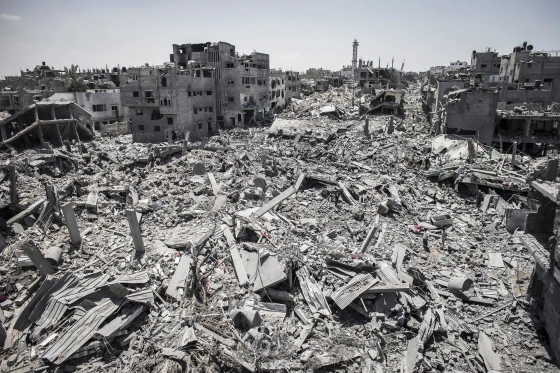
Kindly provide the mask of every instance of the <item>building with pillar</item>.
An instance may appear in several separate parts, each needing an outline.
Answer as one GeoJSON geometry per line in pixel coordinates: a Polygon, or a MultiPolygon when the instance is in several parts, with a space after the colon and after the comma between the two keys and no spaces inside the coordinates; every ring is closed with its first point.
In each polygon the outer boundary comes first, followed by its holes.
{"type": "Polygon", "coordinates": [[[64,102],[41,102],[35,103],[12,115],[0,121],[0,132],[3,144],[9,144],[13,146],[27,148],[35,146],[47,147],[47,142],[54,146],[62,146],[64,140],[74,140],[78,142],[82,140],[91,139],[93,136],[93,130],[91,120],[92,115],[86,110],[75,103],[66,101],[64,102]]]}

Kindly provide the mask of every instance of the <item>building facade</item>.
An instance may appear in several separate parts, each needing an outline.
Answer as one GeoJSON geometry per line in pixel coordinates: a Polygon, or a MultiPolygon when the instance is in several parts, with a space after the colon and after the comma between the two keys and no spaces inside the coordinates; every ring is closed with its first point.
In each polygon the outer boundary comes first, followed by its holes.
{"type": "Polygon", "coordinates": [[[275,110],[285,107],[287,99],[286,94],[286,74],[280,69],[271,69],[270,72],[269,82],[270,90],[269,98],[270,102],[270,109],[274,111],[275,110]]]}
{"type": "Polygon", "coordinates": [[[450,62],[449,69],[452,71],[456,71],[461,69],[465,69],[469,66],[467,62],[465,61],[457,61],[453,62],[450,62]]]}
{"type": "Polygon", "coordinates": [[[470,71],[472,76],[476,78],[478,76],[481,81],[486,82],[493,81],[497,81],[499,76],[500,69],[501,59],[498,55],[498,51],[492,51],[488,47],[485,52],[481,52],[473,51],[471,55],[471,62],[470,71]]]}
{"type": "Polygon", "coordinates": [[[558,90],[557,86],[560,80],[560,56],[552,56],[545,52],[532,52],[532,46],[524,42],[523,46],[515,47],[512,53],[501,57],[501,64],[499,74],[499,81],[505,83],[510,83],[531,84],[539,88],[558,90]]]}
{"type": "MultiPolygon", "coordinates": [[[[159,142],[184,138],[195,140],[214,135],[221,129],[249,124],[256,120],[261,120],[270,114],[272,95],[268,54],[255,52],[248,55],[240,55],[235,52],[235,46],[226,42],[174,45],[169,63],[156,67],[147,66],[127,69],[128,80],[121,88],[122,103],[130,108],[131,125],[134,142],[159,142]]],[[[286,94],[285,89],[278,86],[277,79],[273,79],[275,83],[274,98],[275,105],[285,105],[286,94]]]]}
{"type": "Polygon", "coordinates": [[[50,101],[74,101],[80,106],[92,114],[91,121],[95,130],[101,130],[102,125],[112,124],[119,122],[125,122],[130,120],[129,107],[122,105],[121,99],[120,89],[99,89],[95,90],[88,90],[85,92],[70,92],[56,93],[45,100],[50,101]]]}
{"type": "Polygon", "coordinates": [[[301,98],[302,91],[302,87],[301,80],[299,72],[290,71],[286,71],[285,74],[286,80],[285,78],[286,88],[286,98],[288,102],[293,98],[301,98]]]}

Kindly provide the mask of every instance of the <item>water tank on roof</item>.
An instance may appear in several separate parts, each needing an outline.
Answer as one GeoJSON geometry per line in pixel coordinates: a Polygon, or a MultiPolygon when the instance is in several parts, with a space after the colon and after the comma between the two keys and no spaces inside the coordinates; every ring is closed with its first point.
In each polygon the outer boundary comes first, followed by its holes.
{"type": "Polygon", "coordinates": [[[528,45],[526,49],[530,51],[533,50],[533,46],[532,45],[528,45]]]}

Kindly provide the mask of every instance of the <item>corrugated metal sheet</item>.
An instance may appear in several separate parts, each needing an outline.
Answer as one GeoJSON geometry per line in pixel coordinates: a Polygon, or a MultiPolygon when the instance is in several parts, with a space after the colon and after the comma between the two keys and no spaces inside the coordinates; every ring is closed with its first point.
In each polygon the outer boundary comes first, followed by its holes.
{"type": "Polygon", "coordinates": [[[397,273],[394,270],[391,265],[385,262],[381,262],[379,263],[378,264],[378,269],[377,273],[380,278],[387,284],[400,284],[402,283],[398,277],[397,273]]]}
{"type": "Polygon", "coordinates": [[[473,334],[477,332],[477,329],[473,326],[463,321],[462,316],[460,316],[451,311],[447,311],[445,315],[448,322],[452,323],[459,332],[464,332],[468,334],[473,334]]]}
{"type": "Polygon", "coordinates": [[[139,291],[126,295],[125,299],[130,301],[132,302],[144,304],[153,305],[155,301],[154,298],[153,291],[149,288],[144,290],[139,291]]]}
{"type": "Polygon", "coordinates": [[[350,303],[360,295],[379,281],[373,277],[370,273],[363,273],[357,275],[349,282],[344,286],[331,294],[331,297],[336,304],[342,309],[346,308],[350,303]]]}
{"type": "Polygon", "coordinates": [[[149,281],[149,277],[147,272],[145,271],[141,271],[135,273],[124,275],[118,277],[114,280],[109,283],[112,284],[117,283],[124,284],[145,284],[149,281]]]}
{"type": "Polygon", "coordinates": [[[128,327],[133,321],[137,317],[142,313],[144,305],[137,305],[131,307],[120,315],[116,315],[118,316],[110,322],[105,325],[105,326],[95,333],[95,337],[103,337],[107,338],[112,336],[118,332],[128,327]]]}
{"type": "MultiPolygon", "coordinates": [[[[35,322],[39,325],[43,325],[50,317],[50,313],[58,314],[60,311],[57,306],[59,305],[56,297],[67,293],[67,291],[77,285],[79,281],[76,277],[70,274],[66,274],[51,288],[51,292],[44,297],[33,311],[29,317],[30,321],[35,322]]],[[[53,319],[57,317],[54,315],[53,319]]]]}
{"type": "Polygon", "coordinates": [[[309,273],[306,267],[303,267],[296,272],[303,295],[306,301],[310,308],[313,313],[318,312],[322,314],[327,316],[331,315],[331,311],[327,303],[326,299],[324,295],[313,278],[309,273]]]}
{"type": "Polygon", "coordinates": [[[66,330],[57,340],[42,356],[42,358],[52,363],[59,364],[65,361],[86,343],[94,334],[101,324],[119,308],[123,301],[122,299],[105,299],[97,306],[89,311],[79,320],[66,330]]]}
{"type": "Polygon", "coordinates": [[[80,281],[74,281],[70,283],[65,287],[51,296],[40,318],[36,323],[43,328],[47,328],[55,324],[60,321],[70,305],[75,303],[93,293],[97,290],[98,287],[106,283],[110,275],[106,274],[97,273],[81,279],[80,281]]]}

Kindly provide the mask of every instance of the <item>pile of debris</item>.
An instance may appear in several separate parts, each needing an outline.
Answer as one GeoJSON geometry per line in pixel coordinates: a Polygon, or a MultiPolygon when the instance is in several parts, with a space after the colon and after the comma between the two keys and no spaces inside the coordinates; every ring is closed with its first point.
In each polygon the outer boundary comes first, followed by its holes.
{"type": "MultiPolygon", "coordinates": [[[[554,369],[545,351],[545,333],[525,296],[534,261],[515,236],[509,235],[494,208],[478,209],[477,198],[456,187],[455,181],[476,169],[499,159],[467,144],[466,156],[459,145],[431,142],[430,127],[422,118],[378,116],[359,121],[356,109],[337,102],[338,119],[328,115],[307,120],[277,119],[270,128],[236,129],[200,142],[153,146],[131,143],[131,136],[106,137],[44,154],[38,150],[10,150],[2,157],[2,237],[0,337],[4,344],[2,371],[17,372],[58,371],[95,372],[337,371],[341,372],[426,371],[467,372],[554,369]],[[454,160],[462,162],[452,169],[441,165],[454,160]]],[[[420,112],[419,85],[408,88],[407,113],[420,112]]],[[[315,95],[291,106],[294,113],[321,109],[309,104],[315,95]]],[[[321,95],[327,101],[332,90],[321,95]]]]}

